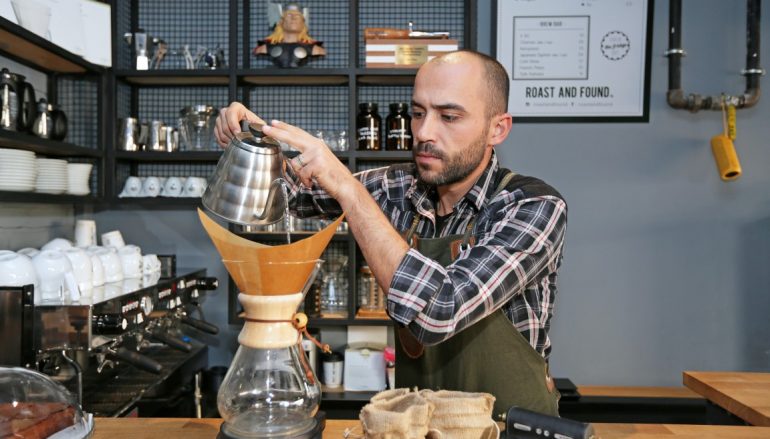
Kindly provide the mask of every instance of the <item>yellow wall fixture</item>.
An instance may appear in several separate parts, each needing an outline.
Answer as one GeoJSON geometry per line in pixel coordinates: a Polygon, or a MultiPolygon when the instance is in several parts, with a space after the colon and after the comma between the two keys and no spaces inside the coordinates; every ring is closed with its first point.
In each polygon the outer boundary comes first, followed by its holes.
{"type": "Polygon", "coordinates": [[[723,134],[715,135],[711,140],[711,146],[714,157],[721,179],[725,181],[729,181],[737,179],[741,175],[742,171],[738,156],[732,141],[727,135],[723,134]]]}

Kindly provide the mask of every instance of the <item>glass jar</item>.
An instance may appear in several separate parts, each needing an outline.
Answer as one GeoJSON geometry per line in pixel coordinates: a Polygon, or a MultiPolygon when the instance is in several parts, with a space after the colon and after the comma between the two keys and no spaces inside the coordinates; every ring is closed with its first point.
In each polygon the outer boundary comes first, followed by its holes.
{"type": "Polygon", "coordinates": [[[361,309],[368,311],[385,311],[384,295],[383,291],[378,284],[370,268],[366,265],[360,268],[359,273],[360,284],[359,303],[361,309]]]}
{"type": "Polygon", "coordinates": [[[323,282],[320,305],[321,309],[321,316],[327,318],[343,318],[347,317],[347,304],[348,286],[346,273],[347,261],[347,256],[329,257],[324,264],[323,271],[323,282]]]}
{"type": "Polygon", "coordinates": [[[408,104],[403,102],[398,103],[391,103],[389,107],[390,113],[386,119],[386,150],[398,150],[403,151],[412,149],[411,118],[408,113],[408,104]]]}
{"type": "Polygon", "coordinates": [[[359,104],[359,112],[357,118],[357,137],[359,150],[381,150],[381,118],[378,113],[378,107],[376,103],[369,103],[363,103],[359,104]]]}

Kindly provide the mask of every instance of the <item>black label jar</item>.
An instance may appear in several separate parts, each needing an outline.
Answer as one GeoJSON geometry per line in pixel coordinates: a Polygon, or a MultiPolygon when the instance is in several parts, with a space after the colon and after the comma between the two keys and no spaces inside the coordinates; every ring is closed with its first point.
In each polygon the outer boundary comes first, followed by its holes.
{"type": "Polygon", "coordinates": [[[358,150],[381,150],[381,118],[378,114],[378,107],[376,103],[361,103],[359,106],[359,112],[357,118],[357,128],[358,150]]]}
{"type": "Polygon", "coordinates": [[[390,112],[386,120],[386,150],[412,150],[411,118],[408,114],[408,103],[391,103],[389,107],[390,112]]]}

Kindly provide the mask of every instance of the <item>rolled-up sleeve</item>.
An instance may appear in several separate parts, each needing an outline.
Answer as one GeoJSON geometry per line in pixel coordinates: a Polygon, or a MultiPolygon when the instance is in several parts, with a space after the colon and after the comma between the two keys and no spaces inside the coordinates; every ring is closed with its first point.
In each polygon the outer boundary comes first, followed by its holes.
{"type": "Polygon", "coordinates": [[[521,200],[506,207],[500,217],[490,222],[482,236],[477,236],[477,244],[461,252],[452,264],[446,268],[414,249],[409,250],[397,268],[388,291],[388,314],[396,321],[408,327],[418,340],[427,345],[440,343],[497,310],[530,285],[555,272],[560,263],[566,224],[566,203],[558,197],[544,196],[521,200]]]}

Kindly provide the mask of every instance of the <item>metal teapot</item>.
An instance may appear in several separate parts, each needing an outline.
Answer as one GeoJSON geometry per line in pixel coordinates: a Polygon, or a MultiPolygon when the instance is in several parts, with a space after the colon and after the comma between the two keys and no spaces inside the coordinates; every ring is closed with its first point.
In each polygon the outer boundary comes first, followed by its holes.
{"type": "Polygon", "coordinates": [[[284,215],[287,201],[284,186],[283,156],[280,143],[270,137],[261,135],[261,124],[249,124],[249,131],[236,134],[219,160],[215,172],[210,178],[206,189],[202,197],[202,203],[209,211],[230,222],[245,225],[268,225],[279,221],[284,215]]]}

